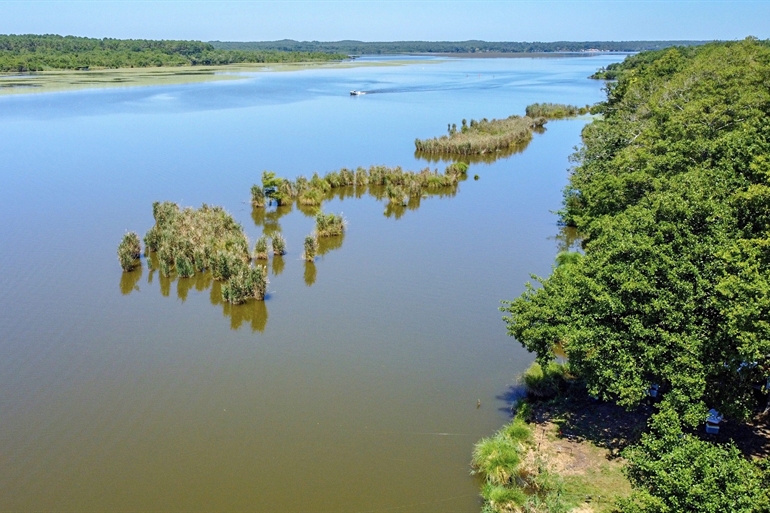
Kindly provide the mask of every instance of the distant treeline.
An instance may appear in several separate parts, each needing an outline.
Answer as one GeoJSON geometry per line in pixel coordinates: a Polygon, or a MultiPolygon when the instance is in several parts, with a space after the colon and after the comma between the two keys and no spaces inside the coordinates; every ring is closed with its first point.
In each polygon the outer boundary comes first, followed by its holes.
{"type": "Polygon", "coordinates": [[[264,51],[269,50],[296,52],[315,52],[342,53],[351,55],[372,54],[423,53],[528,53],[579,52],[593,50],[608,52],[636,52],[661,49],[676,46],[684,46],[703,45],[706,41],[597,41],[575,42],[566,41],[552,42],[491,42],[475,40],[454,42],[426,41],[366,42],[349,40],[330,42],[281,40],[277,41],[243,42],[230,42],[212,41],[211,43],[216,49],[264,51]]]}
{"type": "Polygon", "coordinates": [[[176,66],[213,65],[245,63],[274,63],[342,60],[348,57],[344,54],[332,54],[319,51],[285,51],[274,49],[223,49],[202,41],[101,39],[56,35],[0,35],[0,71],[12,71],[16,72],[95,68],[116,68],[176,66]]]}

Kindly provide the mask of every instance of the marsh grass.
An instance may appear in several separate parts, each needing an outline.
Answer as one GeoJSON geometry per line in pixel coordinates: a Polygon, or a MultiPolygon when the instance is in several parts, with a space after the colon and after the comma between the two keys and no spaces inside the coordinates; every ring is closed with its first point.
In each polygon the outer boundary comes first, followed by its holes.
{"type": "Polygon", "coordinates": [[[262,235],[257,240],[255,244],[254,253],[254,260],[268,260],[268,242],[266,236],[262,235]]]}
{"type": "Polygon", "coordinates": [[[447,154],[464,155],[489,154],[508,150],[528,141],[532,138],[532,130],[538,126],[542,126],[546,122],[546,118],[535,118],[514,115],[504,119],[483,120],[479,121],[472,120],[470,126],[464,124],[461,131],[450,130],[449,134],[424,140],[415,139],[415,147],[417,152],[429,154],[447,154]]]}
{"type": "Polygon", "coordinates": [[[347,222],[341,215],[332,213],[324,214],[323,212],[319,212],[316,216],[316,233],[318,237],[329,237],[341,235],[344,233],[347,222]]]}
{"type": "Polygon", "coordinates": [[[303,255],[303,259],[309,262],[313,262],[317,254],[318,248],[318,241],[315,235],[312,234],[305,237],[303,247],[304,250],[303,255]]]}
{"type": "Polygon", "coordinates": [[[258,300],[264,300],[268,284],[267,271],[266,266],[258,265],[252,267],[245,265],[231,275],[227,281],[222,286],[222,297],[224,301],[233,304],[240,304],[251,298],[258,300]]]}
{"type": "Polygon", "coordinates": [[[590,106],[578,107],[573,105],[550,103],[535,103],[526,107],[526,116],[533,118],[558,119],[586,114],[590,112],[590,106]]]}
{"type": "Polygon", "coordinates": [[[280,233],[276,233],[271,239],[271,243],[274,255],[279,256],[286,254],[286,242],[284,237],[280,233]]]}
{"type": "Polygon", "coordinates": [[[128,232],[123,237],[118,247],[117,252],[119,262],[123,270],[126,272],[132,271],[136,267],[136,263],[141,254],[141,246],[139,236],[134,232],[128,232]]]}
{"type": "Polygon", "coordinates": [[[177,204],[170,202],[156,202],[152,204],[155,224],[144,236],[146,251],[156,253],[159,268],[162,276],[169,277],[174,270],[180,277],[190,277],[197,273],[209,269],[217,280],[227,280],[239,261],[242,265],[250,260],[248,241],[241,226],[222,207],[213,207],[203,204],[200,209],[187,208],[181,209],[177,204]]]}
{"type": "Polygon", "coordinates": [[[251,205],[256,208],[265,208],[265,194],[263,189],[258,185],[254,184],[251,188],[251,205]]]}
{"type": "Polygon", "coordinates": [[[522,377],[522,381],[526,388],[527,394],[536,399],[548,399],[556,397],[566,390],[570,376],[568,364],[561,364],[554,362],[550,362],[544,369],[539,363],[535,362],[526,370],[522,377]]]}

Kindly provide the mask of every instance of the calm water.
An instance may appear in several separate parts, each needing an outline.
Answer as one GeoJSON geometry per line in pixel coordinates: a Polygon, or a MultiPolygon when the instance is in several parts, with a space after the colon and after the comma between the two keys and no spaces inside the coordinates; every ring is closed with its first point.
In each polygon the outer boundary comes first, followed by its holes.
{"type": "Polygon", "coordinates": [[[478,512],[478,483],[468,465],[473,442],[493,432],[509,418],[505,392],[533,358],[505,334],[498,301],[519,295],[530,273],[548,274],[558,247],[555,211],[584,119],[549,123],[523,152],[491,164],[473,164],[454,196],[424,198],[418,208],[387,217],[384,203],[370,196],[337,198],[324,204],[325,211],[343,212],[350,225],[343,241],[309,267],[299,259],[303,237],[313,229],[313,219],[296,209],[259,215],[248,206],[249,190],[266,168],[288,177],[372,164],[443,168],[415,157],[413,139],[443,134],[448,122],[522,114],[527,103],[547,101],[586,104],[602,99],[601,84],[584,77],[621,56],[588,58],[425,60],[406,66],[254,74],[242,81],[0,97],[0,510],[95,511],[478,512]],[[152,226],[151,203],[156,200],[222,205],[242,223],[253,244],[265,225],[283,232],[290,252],[271,271],[268,301],[239,307],[222,306],[218,288],[201,279],[167,280],[146,269],[124,276],[115,257],[116,246],[126,229],[143,233],[152,226]],[[371,92],[363,97],[349,97],[352,88],[371,92]]]}

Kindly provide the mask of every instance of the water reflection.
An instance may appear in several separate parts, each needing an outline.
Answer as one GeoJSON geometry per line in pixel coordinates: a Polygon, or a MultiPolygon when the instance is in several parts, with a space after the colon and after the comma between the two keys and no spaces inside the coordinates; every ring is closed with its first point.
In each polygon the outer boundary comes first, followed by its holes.
{"type": "Polygon", "coordinates": [[[129,272],[124,272],[121,274],[120,285],[120,290],[122,295],[127,295],[135,290],[139,291],[138,283],[142,276],[143,272],[143,267],[139,264],[135,269],[129,272]]]}
{"type": "Polygon", "coordinates": [[[557,234],[551,238],[557,242],[557,248],[558,252],[581,250],[583,239],[575,227],[567,226],[561,226],[557,234]]]}
{"type": "Polygon", "coordinates": [[[304,261],[304,280],[305,284],[309,287],[316,283],[317,273],[316,267],[314,262],[304,261]]]}
{"type": "Polygon", "coordinates": [[[277,255],[273,257],[271,268],[273,276],[277,276],[283,273],[285,266],[285,261],[282,255],[277,255]]]}

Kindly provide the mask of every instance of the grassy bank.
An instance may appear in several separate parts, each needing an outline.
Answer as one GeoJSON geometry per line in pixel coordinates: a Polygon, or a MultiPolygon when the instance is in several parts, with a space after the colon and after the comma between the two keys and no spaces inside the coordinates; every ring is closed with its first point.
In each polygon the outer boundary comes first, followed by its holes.
{"type": "Polygon", "coordinates": [[[552,513],[582,512],[610,513],[618,510],[618,501],[631,495],[631,485],[623,471],[625,463],[619,452],[637,439],[649,414],[647,410],[630,413],[616,406],[592,400],[564,365],[553,364],[544,370],[535,362],[520,379],[526,395],[516,403],[514,419],[492,436],[481,440],[475,446],[472,459],[472,471],[483,478],[481,493],[484,502],[483,513],[533,512],[552,513]]]}

